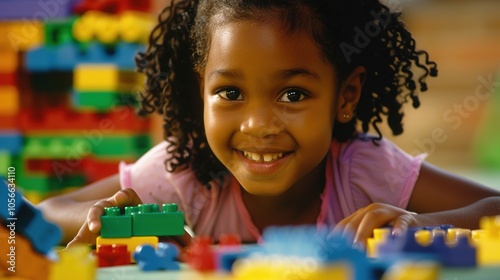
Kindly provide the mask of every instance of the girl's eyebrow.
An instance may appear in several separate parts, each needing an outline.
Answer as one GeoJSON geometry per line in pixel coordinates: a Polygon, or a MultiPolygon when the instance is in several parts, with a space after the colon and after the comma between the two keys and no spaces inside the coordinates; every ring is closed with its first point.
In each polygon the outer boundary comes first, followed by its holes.
{"type": "MultiPolygon", "coordinates": [[[[320,76],[316,73],[307,69],[303,68],[291,68],[293,69],[278,70],[274,76],[277,79],[287,80],[292,78],[296,76],[306,76],[315,80],[321,80],[320,76]]],[[[243,79],[244,77],[243,73],[240,71],[232,69],[217,69],[209,73],[208,80],[209,80],[216,76],[221,76],[226,78],[238,80],[239,79],[243,79]]]]}
{"type": "Polygon", "coordinates": [[[209,80],[217,76],[221,76],[226,78],[238,80],[239,79],[243,79],[244,75],[240,71],[232,69],[217,69],[213,71],[208,75],[208,80],[209,80]]]}
{"type": "Polygon", "coordinates": [[[282,70],[276,72],[275,77],[279,79],[287,80],[296,76],[306,76],[315,80],[321,81],[319,80],[321,80],[320,76],[316,73],[307,69],[303,68],[294,68],[290,69],[282,70]]]}

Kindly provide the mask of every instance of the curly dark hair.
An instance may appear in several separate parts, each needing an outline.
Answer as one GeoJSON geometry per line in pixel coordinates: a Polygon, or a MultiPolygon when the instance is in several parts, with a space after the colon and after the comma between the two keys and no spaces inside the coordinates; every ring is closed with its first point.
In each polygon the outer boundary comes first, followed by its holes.
{"type": "Polygon", "coordinates": [[[308,32],[322,50],[325,57],[337,70],[339,79],[345,79],[356,66],[364,66],[367,72],[360,100],[357,106],[355,118],[347,123],[335,123],[332,137],[342,143],[357,136],[356,123],[360,123],[363,132],[368,132],[370,125],[378,134],[378,141],[382,138],[378,125],[386,119],[394,135],[402,134],[403,104],[410,100],[414,109],[420,105],[417,89],[417,82],[422,92],[427,90],[426,80],[427,76],[437,76],[437,65],[428,59],[428,52],[415,49],[415,41],[400,19],[400,13],[392,12],[377,0],[188,0],[174,1],[159,14],[159,22],[151,33],[147,50],[136,57],[137,68],[148,77],[145,88],[140,94],[140,114],[161,113],[164,118],[164,137],[169,144],[167,149],[171,157],[165,160],[167,170],[172,172],[181,168],[191,167],[201,183],[206,184],[227,170],[214,155],[207,142],[203,122],[203,103],[200,92],[199,71],[204,67],[210,44],[210,32],[215,25],[213,21],[217,14],[217,23],[246,20],[266,20],[279,22],[291,33],[299,30],[308,32]],[[413,72],[417,68],[422,74],[416,78],[413,72]]]}

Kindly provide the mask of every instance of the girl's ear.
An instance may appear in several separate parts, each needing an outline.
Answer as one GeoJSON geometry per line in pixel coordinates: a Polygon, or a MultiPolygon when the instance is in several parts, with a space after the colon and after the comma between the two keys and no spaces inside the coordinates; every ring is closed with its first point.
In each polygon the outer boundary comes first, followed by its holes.
{"type": "Polygon", "coordinates": [[[344,81],[341,86],[338,96],[337,105],[337,112],[336,116],[337,120],[342,123],[346,123],[350,121],[354,116],[356,107],[359,101],[361,95],[362,89],[366,75],[366,70],[363,66],[359,66],[354,69],[344,81]]]}

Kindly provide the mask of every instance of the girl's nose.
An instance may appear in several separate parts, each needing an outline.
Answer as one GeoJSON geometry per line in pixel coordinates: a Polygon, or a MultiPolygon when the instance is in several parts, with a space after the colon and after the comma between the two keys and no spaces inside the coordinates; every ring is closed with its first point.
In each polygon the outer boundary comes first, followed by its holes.
{"type": "Polygon", "coordinates": [[[240,127],[240,131],[245,134],[248,134],[254,137],[259,138],[263,138],[280,134],[284,129],[284,125],[280,119],[277,113],[272,108],[268,108],[262,107],[254,110],[250,110],[245,114],[242,122],[240,127]]]}

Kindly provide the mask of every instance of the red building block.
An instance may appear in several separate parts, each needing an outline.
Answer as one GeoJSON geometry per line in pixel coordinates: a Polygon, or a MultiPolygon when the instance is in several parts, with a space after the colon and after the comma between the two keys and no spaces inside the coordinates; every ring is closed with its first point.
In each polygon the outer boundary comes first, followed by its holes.
{"type": "Polygon", "coordinates": [[[98,250],[94,253],[98,260],[98,266],[101,267],[117,266],[130,264],[130,253],[127,249],[127,244],[100,244],[98,250]]]}
{"type": "Polygon", "coordinates": [[[151,0],[83,0],[73,8],[74,13],[78,14],[82,14],[88,11],[100,11],[115,14],[119,14],[125,11],[136,11],[149,12],[151,7],[151,0]]]}
{"type": "Polygon", "coordinates": [[[16,72],[0,72],[0,86],[17,86],[17,76],[16,72]]]}
{"type": "Polygon", "coordinates": [[[191,244],[188,249],[186,259],[186,263],[192,268],[198,271],[205,272],[213,271],[217,268],[216,261],[216,257],[214,252],[211,247],[212,241],[210,237],[197,237],[193,239],[191,244]]]}
{"type": "Polygon", "coordinates": [[[144,132],[148,132],[149,128],[149,119],[139,119],[135,113],[133,108],[123,107],[117,108],[105,113],[83,112],[76,112],[64,106],[57,106],[36,111],[34,110],[23,109],[20,111],[19,118],[21,130],[31,132],[53,130],[51,131],[86,130],[89,132],[96,130],[102,134],[122,132],[133,132],[137,134],[144,132]]]}

